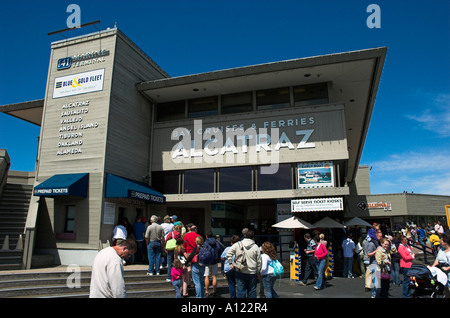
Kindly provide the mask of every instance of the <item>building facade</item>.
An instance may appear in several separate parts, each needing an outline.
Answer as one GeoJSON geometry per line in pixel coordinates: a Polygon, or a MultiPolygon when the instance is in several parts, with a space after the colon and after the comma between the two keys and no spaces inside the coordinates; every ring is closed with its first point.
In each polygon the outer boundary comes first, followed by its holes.
{"type": "Polygon", "coordinates": [[[277,62],[172,78],[117,28],[52,43],[45,99],[19,105],[7,105],[3,112],[41,125],[40,141],[37,155],[33,199],[30,205],[27,221],[28,252],[55,254],[55,263],[89,265],[99,248],[111,240],[113,228],[121,217],[125,217],[133,224],[135,216],[176,215],[183,223],[196,223],[202,234],[211,229],[217,235],[239,234],[243,227],[253,227],[259,235],[277,234],[270,226],[294,211],[312,223],[328,215],[343,219],[346,213],[374,105],[386,53],[386,47],[277,62]],[[284,207],[293,202],[296,209],[288,211],[284,207]]]}
{"type": "Polygon", "coordinates": [[[372,194],[370,188],[369,167],[365,165],[359,167],[357,176],[349,197],[346,209],[346,217],[359,217],[371,222],[383,223],[392,228],[397,224],[403,225],[415,225],[424,227],[428,224],[434,226],[435,222],[440,221],[445,227],[449,225],[445,207],[450,204],[450,196],[422,194],[407,192],[387,194],[372,194]]]}

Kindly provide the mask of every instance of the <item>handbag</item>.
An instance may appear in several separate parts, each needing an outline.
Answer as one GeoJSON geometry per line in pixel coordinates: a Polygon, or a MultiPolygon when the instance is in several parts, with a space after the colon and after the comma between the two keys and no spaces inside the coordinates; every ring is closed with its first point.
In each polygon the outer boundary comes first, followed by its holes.
{"type": "Polygon", "coordinates": [[[384,264],[384,268],[380,273],[380,279],[390,279],[391,277],[390,272],[390,268],[389,264],[384,264]]]}
{"type": "Polygon", "coordinates": [[[387,280],[391,278],[391,276],[389,272],[380,272],[380,279],[387,280]]]}
{"type": "Polygon", "coordinates": [[[191,264],[196,263],[198,263],[198,255],[199,249],[198,244],[194,249],[192,253],[186,253],[187,257],[187,263],[191,264]],[[194,253],[195,253],[193,257],[192,254],[194,253]]]}
{"type": "Polygon", "coordinates": [[[169,251],[171,251],[175,249],[177,244],[177,243],[176,239],[173,236],[173,232],[171,232],[172,234],[172,239],[167,240],[165,249],[169,251]]]}

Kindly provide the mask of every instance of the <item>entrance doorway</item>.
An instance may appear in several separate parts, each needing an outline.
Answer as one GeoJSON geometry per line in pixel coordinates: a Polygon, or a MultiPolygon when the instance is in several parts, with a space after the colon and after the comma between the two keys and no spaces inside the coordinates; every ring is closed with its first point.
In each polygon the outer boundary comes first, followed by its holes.
{"type": "Polygon", "coordinates": [[[189,208],[173,207],[169,207],[167,213],[170,216],[177,215],[177,220],[182,222],[185,226],[190,223],[195,224],[198,229],[198,234],[204,236],[205,228],[204,216],[205,214],[205,209],[201,208],[189,208]]]}

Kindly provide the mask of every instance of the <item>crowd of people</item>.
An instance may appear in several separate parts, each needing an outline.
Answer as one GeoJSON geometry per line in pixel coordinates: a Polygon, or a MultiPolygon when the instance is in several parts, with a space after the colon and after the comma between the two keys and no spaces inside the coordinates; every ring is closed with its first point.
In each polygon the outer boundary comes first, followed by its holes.
{"type": "Polygon", "coordinates": [[[355,268],[365,280],[365,290],[371,293],[371,298],[387,298],[390,285],[402,287],[402,297],[407,298],[411,297],[410,278],[408,272],[411,267],[416,256],[410,242],[420,243],[431,248],[437,260],[431,266],[439,266],[450,277],[450,251],[449,247],[450,233],[446,231],[439,220],[433,226],[429,224],[425,227],[410,225],[403,226],[396,224],[393,230],[383,224],[374,223],[372,227],[367,231],[367,235],[362,235],[354,243],[350,234],[344,239],[342,246],[344,257],[344,277],[355,278],[355,268]]]}
{"type": "MultiPolygon", "coordinates": [[[[410,269],[416,256],[410,242],[421,243],[431,248],[437,260],[431,266],[438,266],[447,274],[450,282],[450,248],[448,244],[450,236],[449,231],[444,228],[439,220],[433,226],[429,224],[425,227],[395,224],[393,231],[385,224],[373,223],[372,227],[361,232],[356,228],[343,230],[339,229],[330,232],[329,238],[333,243],[334,256],[339,258],[342,262],[342,278],[354,278],[358,276],[365,279],[365,290],[371,293],[371,298],[383,298],[388,297],[390,285],[402,286],[402,297],[407,298],[411,296],[409,269],[410,269]]],[[[304,234],[304,274],[299,284],[306,287],[309,278],[315,280],[314,289],[319,290],[325,288],[323,273],[326,261],[317,256],[322,244],[326,249],[327,243],[323,235],[316,229],[311,233],[304,234]]],[[[325,248],[322,253],[325,255],[325,248]]]]}
{"type": "MultiPolygon", "coordinates": [[[[196,225],[191,223],[185,225],[175,216],[165,216],[162,223],[158,216],[153,215],[148,222],[144,217],[138,217],[132,226],[124,219],[114,228],[112,247],[102,250],[96,257],[92,271],[91,290],[92,297],[122,297],[126,296],[123,278],[106,278],[103,268],[109,266],[123,266],[125,262],[132,263],[149,264],[147,275],[159,275],[162,268],[167,267],[166,281],[172,282],[177,298],[188,297],[188,285],[193,282],[197,299],[215,295],[217,286],[218,264],[222,262],[222,269],[227,281],[231,298],[256,298],[258,282],[263,287],[265,298],[279,298],[274,288],[277,277],[273,266],[277,262],[277,255],[274,245],[268,241],[259,246],[255,243],[253,231],[247,228],[242,230],[242,238],[236,234],[230,238],[230,246],[225,247],[210,231],[201,236],[196,225]],[[105,290],[104,286],[112,285],[107,279],[114,281],[115,290],[105,290]],[[210,294],[210,277],[212,281],[212,290],[210,294]]],[[[411,296],[409,271],[415,258],[413,250],[409,244],[410,240],[431,245],[437,258],[432,266],[438,267],[447,274],[450,282],[450,234],[438,221],[433,227],[395,226],[393,231],[384,225],[376,223],[363,235],[354,241],[351,231],[347,231],[340,245],[335,249],[342,253],[343,265],[343,277],[354,278],[357,271],[365,280],[365,290],[371,292],[371,298],[388,297],[389,285],[402,286],[402,296],[407,299],[411,296]]],[[[325,270],[328,251],[325,235],[315,230],[312,237],[310,233],[304,234],[306,263],[303,279],[298,284],[305,286],[309,278],[315,279],[314,290],[325,289],[325,270]]]]}
{"type": "Polygon", "coordinates": [[[136,241],[136,253],[123,261],[124,264],[149,264],[147,276],[160,275],[162,269],[167,267],[167,274],[166,281],[172,282],[177,298],[188,297],[188,287],[192,281],[197,299],[216,295],[217,283],[217,276],[219,272],[219,264],[223,264],[222,269],[227,281],[231,298],[256,298],[257,284],[262,283],[265,298],[279,298],[274,288],[277,277],[274,271],[273,263],[277,261],[277,253],[272,243],[266,241],[259,247],[254,240],[254,232],[247,228],[242,230],[242,239],[237,235],[232,236],[230,240],[230,246],[224,246],[210,231],[201,236],[196,225],[191,223],[185,225],[174,215],[164,217],[163,222],[157,216],[153,215],[148,222],[145,218],[141,217],[136,218],[136,223],[131,227],[126,219],[122,219],[113,230],[113,246],[117,246],[131,238],[136,241]]]}

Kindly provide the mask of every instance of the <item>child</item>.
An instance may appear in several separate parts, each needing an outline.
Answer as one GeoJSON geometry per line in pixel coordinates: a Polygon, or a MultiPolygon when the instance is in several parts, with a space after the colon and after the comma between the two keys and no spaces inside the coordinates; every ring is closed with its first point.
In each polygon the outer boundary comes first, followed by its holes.
{"type": "Polygon", "coordinates": [[[174,287],[176,294],[176,298],[181,298],[181,294],[180,291],[182,287],[182,279],[181,279],[184,272],[184,270],[183,266],[181,262],[178,258],[175,258],[173,262],[173,266],[171,270],[171,273],[172,283],[174,287]]]}

